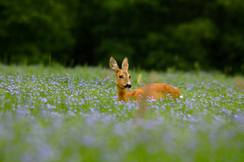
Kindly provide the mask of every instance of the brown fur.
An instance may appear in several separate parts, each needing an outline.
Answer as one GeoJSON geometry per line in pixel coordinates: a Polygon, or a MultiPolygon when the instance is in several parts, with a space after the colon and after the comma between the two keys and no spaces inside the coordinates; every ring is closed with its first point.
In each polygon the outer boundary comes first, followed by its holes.
{"type": "Polygon", "coordinates": [[[127,92],[125,86],[129,84],[130,84],[130,76],[128,72],[128,66],[129,68],[128,59],[126,58],[124,59],[122,65],[122,69],[119,69],[119,67],[116,61],[113,57],[111,57],[109,63],[110,65],[110,69],[114,71],[116,76],[116,83],[118,91],[118,100],[121,101],[127,102],[127,98],[131,98],[137,101],[137,100],[141,100],[141,98],[150,97],[156,99],[160,98],[164,98],[168,95],[172,96],[174,99],[181,96],[181,94],[178,88],[172,86],[164,83],[156,83],[143,86],[133,90],[129,92],[127,92]],[[122,76],[124,78],[119,78],[122,76]]]}

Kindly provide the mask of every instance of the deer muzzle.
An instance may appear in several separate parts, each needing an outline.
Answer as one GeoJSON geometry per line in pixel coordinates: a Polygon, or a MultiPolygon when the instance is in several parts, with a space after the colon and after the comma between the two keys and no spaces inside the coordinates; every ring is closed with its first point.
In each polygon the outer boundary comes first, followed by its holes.
{"type": "Polygon", "coordinates": [[[127,84],[123,87],[127,88],[131,88],[133,86],[131,84],[127,84]]]}

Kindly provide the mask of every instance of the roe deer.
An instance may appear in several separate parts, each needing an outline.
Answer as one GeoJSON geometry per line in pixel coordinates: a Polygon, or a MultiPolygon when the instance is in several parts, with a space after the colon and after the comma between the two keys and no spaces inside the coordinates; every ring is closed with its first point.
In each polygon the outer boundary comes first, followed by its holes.
{"type": "Polygon", "coordinates": [[[126,88],[131,88],[132,86],[130,82],[131,77],[129,73],[128,72],[129,65],[127,57],[125,57],[122,63],[122,69],[119,69],[119,67],[116,61],[113,57],[110,57],[109,65],[111,70],[115,72],[116,78],[116,83],[118,91],[118,100],[121,101],[127,102],[127,98],[131,98],[137,101],[137,100],[141,100],[141,97],[145,97],[147,96],[152,98],[157,99],[161,97],[165,98],[169,93],[174,99],[178,97],[180,98],[184,98],[183,97],[178,89],[178,88],[172,86],[164,83],[156,83],[143,86],[133,90],[129,92],[126,91],[126,88]]]}

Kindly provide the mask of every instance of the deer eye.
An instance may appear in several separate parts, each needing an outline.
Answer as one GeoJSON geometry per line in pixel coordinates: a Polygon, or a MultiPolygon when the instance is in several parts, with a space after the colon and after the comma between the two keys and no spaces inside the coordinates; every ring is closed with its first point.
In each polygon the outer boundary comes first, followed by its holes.
{"type": "Polygon", "coordinates": [[[129,76],[129,79],[131,79],[131,76],[129,76]]]}
{"type": "Polygon", "coordinates": [[[119,75],[119,78],[123,78],[123,76],[121,75],[119,75]]]}

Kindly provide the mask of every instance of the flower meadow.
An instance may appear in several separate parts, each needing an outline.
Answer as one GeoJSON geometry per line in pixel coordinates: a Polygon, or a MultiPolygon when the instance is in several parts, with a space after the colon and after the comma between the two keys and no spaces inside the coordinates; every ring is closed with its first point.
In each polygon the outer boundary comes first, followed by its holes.
{"type": "Polygon", "coordinates": [[[147,72],[139,70],[129,71],[132,77],[132,89],[139,87],[150,82],[164,82],[179,88],[184,98],[175,100],[170,98],[155,100],[148,98],[144,102],[129,101],[128,103],[118,102],[117,92],[114,73],[108,69],[97,67],[79,67],[73,68],[33,66],[8,66],[0,65],[0,161],[22,161],[26,162],[41,161],[102,161],[115,162],[126,161],[130,162],[153,161],[234,161],[244,161],[244,91],[236,86],[236,77],[229,77],[216,72],[211,73],[199,72],[169,72],[163,73],[147,72]],[[143,79],[138,82],[138,75],[143,79]]]}

